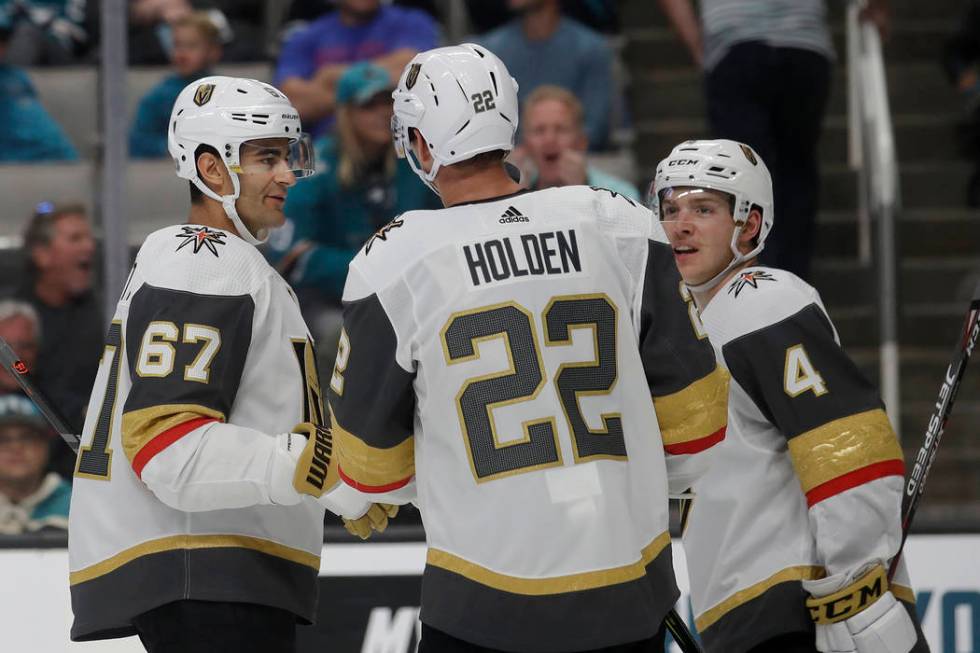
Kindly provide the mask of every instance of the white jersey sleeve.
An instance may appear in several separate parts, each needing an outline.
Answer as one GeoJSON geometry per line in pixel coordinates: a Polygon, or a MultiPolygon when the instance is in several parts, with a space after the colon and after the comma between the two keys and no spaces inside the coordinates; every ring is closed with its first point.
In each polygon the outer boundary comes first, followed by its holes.
{"type": "MultiPolygon", "coordinates": [[[[123,450],[135,473],[160,500],[174,508],[187,511],[215,510],[270,504],[270,475],[276,462],[290,464],[270,434],[253,429],[254,424],[229,424],[242,384],[256,385],[248,363],[259,358],[258,352],[252,353],[253,343],[264,343],[283,319],[283,311],[295,310],[295,304],[278,277],[253,248],[236,238],[226,240],[222,231],[201,232],[221,256],[210,256],[206,247],[188,258],[168,237],[150,238],[141,250],[121,303],[126,308],[121,320],[113,323],[126,343],[124,366],[128,380],[122,412],[121,435],[123,450]]],[[[299,321],[293,327],[299,336],[306,328],[299,321]]]]}
{"type": "Polygon", "coordinates": [[[330,377],[329,405],[339,477],[346,488],[337,488],[334,492],[348,492],[352,488],[374,502],[404,504],[415,499],[414,473],[414,455],[415,367],[409,342],[398,336],[397,323],[402,334],[412,333],[409,289],[401,284],[376,290],[357,264],[350,267],[344,293],[344,325],[339,344],[337,361],[330,377]]]}
{"type": "Polygon", "coordinates": [[[749,268],[741,272],[709,305],[703,315],[710,334],[716,336],[733,379],[765,417],[783,436],[809,510],[809,519],[819,558],[828,575],[851,574],[873,562],[886,564],[896,552],[901,538],[900,511],[904,466],[902,453],[877,391],[840,347],[835,330],[816,291],[788,272],[763,268],[749,268]]]}

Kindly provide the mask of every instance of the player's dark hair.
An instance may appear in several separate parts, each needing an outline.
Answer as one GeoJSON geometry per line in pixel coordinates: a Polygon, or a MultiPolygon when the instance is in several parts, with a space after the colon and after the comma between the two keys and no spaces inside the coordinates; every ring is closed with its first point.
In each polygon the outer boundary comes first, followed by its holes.
{"type": "Polygon", "coordinates": [[[471,168],[481,168],[502,164],[509,152],[505,150],[499,149],[478,154],[464,161],[454,164],[454,167],[464,170],[471,168]]]}
{"type": "Polygon", "coordinates": [[[753,204],[750,208],[750,213],[753,211],[758,211],[762,219],[760,222],[759,229],[755,236],[752,237],[751,243],[754,248],[758,246],[761,233],[762,229],[762,220],[764,220],[766,216],[765,215],[764,210],[761,206],[757,204],[753,204]]]}
{"type": "MultiPolygon", "coordinates": [[[[457,163],[451,164],[454,168],[466,172],[479,168],[484,168],[493,165],[502,165],[509,152],[505,150],[499,149],[478,154],[466,160],[457,163]]],[[[411,145],[416,139],[421,137],[420,132],[415,128],[409,129],[409,139],[411,145]]]]}
{"type": "MultiPolygon", "coordinates": [[[[200,156],[205,153],[209,153],[221,160],[220,154],[213,146],[202,144],[195,149],[194,157],[196,173],[197,162],[200,156]]],[[[189,180],[190,195],[191,203],[197,205],[203,202],[205,196],[193,182],[189,180]]]]}

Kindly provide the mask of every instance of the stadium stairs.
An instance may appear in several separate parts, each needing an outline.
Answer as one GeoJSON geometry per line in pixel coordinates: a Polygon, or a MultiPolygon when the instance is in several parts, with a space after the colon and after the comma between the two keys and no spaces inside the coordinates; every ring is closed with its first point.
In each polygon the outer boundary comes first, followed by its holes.
{"type": "MultiPolygon", "coordinates": [[[[899,214],[902,435],[907,461],[915,456],[964,317],[969,295],[980,278],[980,211],[965,208],[965,189],[971,166],[957,157],[957,125],[964,105],[945,79],[939,61],[944,42],[955,28],[964,6],[959,0],[893,0],[892,32],[884,51],[899,163],[902,204],[899,214]]],[[[878,376],[877,282],[875,268],[862,266],[857,259],[857,176],[847,165],[846,54],[842,2],[829,2],[838,57],[829,109],[821,145],[821,200],[812,283],[818,288],[837,326],[843,345],[875,382],[878,376]]],[[[657,162],[683,139],[708,136],[701,77],[653,0],[627,0],[622,7],[627,42],[623,52],[630,81],[630,105],[635,127],[635,157],[642,182],[652,179],[657,162]]],[[[936,529],[980,529],[980,361],[974,361],[961,390],[917,519],[918,525],[936,529]]]]}

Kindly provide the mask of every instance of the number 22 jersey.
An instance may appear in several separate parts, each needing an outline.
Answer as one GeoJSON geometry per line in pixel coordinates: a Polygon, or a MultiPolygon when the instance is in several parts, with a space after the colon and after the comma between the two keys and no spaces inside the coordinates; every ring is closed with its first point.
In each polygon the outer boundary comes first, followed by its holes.
{"type": "Polygon", "coordinates": [[[727,381],[707,340],[698,337],[682,296],[672,253],[648,210],[607,190],[567,186],[401,216],[376,234],[351,264],[344,296],[344,330],[329,389],[335,454],[343,482],[377,501],[418,502],[429,545],[420,605],[423,623],[479,646],[515,651],[570,651],[604,647],[652,637],[677,597],[667,529],[668,471],[686,485],[725,432],[727,381]]]}

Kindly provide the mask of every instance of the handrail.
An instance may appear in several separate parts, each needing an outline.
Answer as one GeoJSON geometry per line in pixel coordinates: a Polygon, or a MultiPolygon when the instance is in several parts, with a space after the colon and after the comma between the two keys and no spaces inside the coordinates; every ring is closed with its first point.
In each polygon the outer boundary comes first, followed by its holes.
{"type": "Polygon", "coordinates": [[[880,37],[876,28],[859,17],[866,0],[854,0],[847,10],[849,159],[850,166],[858,171],[859,187],[859,260],[863,266],[872,264],[872,222],[877,225],[876,252],[878,277],[879,319],[880,384],[883,401],[894,428],[899,431],[901,414],[898,339],[898,271],[896,241],[896,215],[900,207],[897,158],[880,37]]]}

